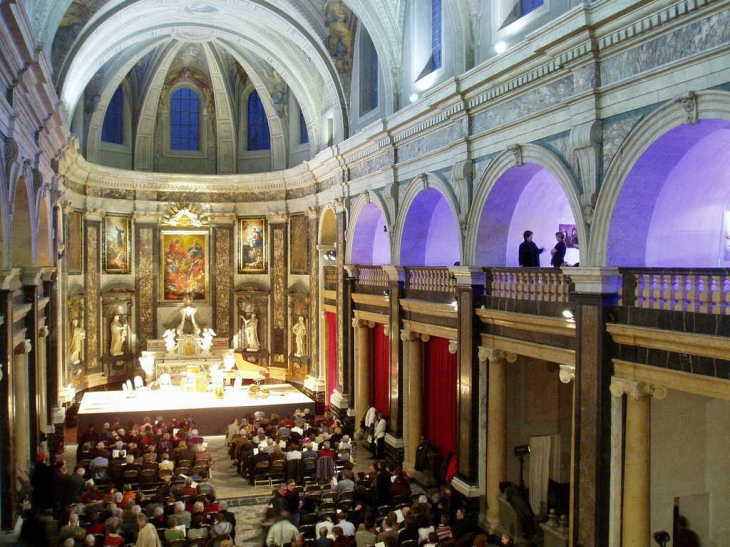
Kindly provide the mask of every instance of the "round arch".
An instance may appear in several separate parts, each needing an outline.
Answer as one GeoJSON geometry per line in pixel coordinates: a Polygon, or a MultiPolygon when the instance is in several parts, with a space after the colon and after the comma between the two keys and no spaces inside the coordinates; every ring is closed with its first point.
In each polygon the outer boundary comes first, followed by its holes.
{"type": "MultiPolygon", "coordinates": [[[[465,238],[465,259],[467,264],[487,266],[518,266],[517,252],[524,230],[529,229],[535,232],[538,245],[546,246],[554,240],[553,235],[561,224],[575,224],[581,241],[586,241],[587,228],[580,212],[580,196],[577,184],[572,174],[557,155],[543,147],[528,143],[503,152],[491,162],[478,184],[468,216],[467,231],[465,238]],[[549,215],[543,214],[546,209],[553,212],[549,215]]],[[[586,265],[582,255],[581,264],[586,265]]]]}
{"type": "Polygon", "coordinates": [[[390,239],[391,227],[390,218],[386,207],[382,199],[377,193],[366,191],[359,196],[352,207],[346,242],[346,263],[374,265],[390,264],[390,239]]]}
{"type": "Polygon", "coordinates": [[[596,204],[592,247],[596,263],[624,266],[680,267],[713,267],[730,265],[730,247],[726,249],[722,234],[730,232],[730,218],[725,219],[725,211],[730,211],[730,177],[725,173],[730,156],[730,93],[722,91],[705,91],[667,103],[641,121],[619,149],[607,171],[604,184],[596,204]]]}
{"type": "Polygon", "coordinates": [[[396,224],[392,253],[393,263],[405,266],[451,266],[457,261],[461,261],[462,240],[459,220],[460,212],[457,200],[450,186],[434,173],[423,173],[413,180],[406,189],[396,224]]]}
{"type": "Polygon", "coordinates": [[[337,221],[335,213],[332,207],[328,205],[324,209],[320,217],[318,232],[318,245],[334,247],[337,241],[337,221]]]}

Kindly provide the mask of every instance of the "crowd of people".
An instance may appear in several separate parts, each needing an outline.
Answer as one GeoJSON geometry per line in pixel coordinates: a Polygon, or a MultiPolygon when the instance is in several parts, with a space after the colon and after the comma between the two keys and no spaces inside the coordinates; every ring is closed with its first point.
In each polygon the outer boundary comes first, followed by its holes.
{"type": "MultiPolygon", "coordinates": [[[[145,417],[142,424],[131,423],[123,428],[118,420],[111,424],[105,423],[98,432],[92,424],[79,435],[76,465],[70,473],[66,462],[60,454],[49,466],[41,453],[31,478],[33,515],[54,514],[59,524],[58,535],[59,545],[66,547],[113,547],[130,544],[145,547],[175,545],[175,539],[183,539],[184,544],[211,547],[233,547],[235,538],[235,516],[228,509],[225,501],[218,501],[213,485],[207,480],[213,461],[204,438],[200,435],[191,418],[165,420],[160,415],[154,420],[145,417]]],[[[43,526],[33,526],[33,518],[20,536],[27,545],[49,545],[43,526]]]]}

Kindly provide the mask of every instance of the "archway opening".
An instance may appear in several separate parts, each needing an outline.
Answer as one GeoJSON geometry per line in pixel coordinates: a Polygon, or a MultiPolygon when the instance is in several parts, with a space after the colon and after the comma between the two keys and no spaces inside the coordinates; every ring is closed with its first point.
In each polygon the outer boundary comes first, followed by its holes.
{"type": "Polygon", "coordinates": [[[33,255],[33,223],[26,185],[26,181],[22,177],[18,179],[16,187],[11,232],[11,263],[15,267],[25,267],[34,266],[33,255]]]}
{"type": "MultiPolygon", "coordinates": [[[[544,247],[546,252],[541,255],[541,266],[549,266],[550,260],[549,250],[555,245],[555,233],[561,230],[572,236],[575,225],[575,218],[567,197],[556,177],[547,169],[537,164],[529,163],[508,169],[495,184],[485,203],[479,223],[476,240],[475,261],[476,265],[518,267],[518,247],[522,243],[524,231],[530,230],[534,233],[533,240],[540,247],[544,247]]],[[[572,265],[580,261],[576,232],[576,238],[566,253],[565,261],[572,265]]]]}
{"type": "Polygon", "coordinates": [[[390,264],[390,240],[384,216],[380,208],[375,203],[369,203],[362,208],[358,216],[352,242],[352,250],[350,260],[352,264],[373,265],[385,265],[390,264]]]}
{"type": "Polygon", "coordinates": [[[669,131],[657,139],[642,155],[631,170],[622,187],[612,215],[606,253],[606,264],[622,266],[667,267],[727,267],[730,263],[730,173],[726,170],[730,157],[730,120],[703,120],[697,124],[680,126],[669,131]]]}
{"type": "Polygon", "coordinates": [[[461,247],[458,224],[446,199],[438,190],[430,188],[419,193],[410,206],[403,226],[400,262],[402,266],[452,266],[455,262],[460,260],[461,247]]]}

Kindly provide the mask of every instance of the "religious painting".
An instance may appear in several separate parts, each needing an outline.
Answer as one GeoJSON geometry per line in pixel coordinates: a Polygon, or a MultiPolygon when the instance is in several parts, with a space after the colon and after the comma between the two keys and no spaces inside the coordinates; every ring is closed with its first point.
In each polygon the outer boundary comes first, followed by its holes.
{"type": "Polygon", "coordinates": [[[105,273],[118,274],[131,274],[131,218],[126,216],[107,215],[104,217],[103,254],[103,266],[105,273]]]}
{"type": "Polygon", "coordinates": [[[290,219],[290,270],[292,274],[305,274],[309,272],[309,221],[306,215],[293,215],[290,219]]]}
{"type": "Polygon", "coordinates": [[[164,302],[182,302],[186,297],[194,300],[203,301],[208,300],[209,290],[209,232],[204,230],[189,230],[187,231],[161,231],[160,250],[162,276],[161,274],[160,300],[164,302]]]}
{"type": "Polygon", "coordinates": [[[83,217],[81,211],[71,211],[68,215],[68,236],[66,244],[66,251],[68,270],[68,274],[78,274],[82,273],[83,263],[83,217]]]}
{"type": "Polygon", "coordinates": [[[238,242],[239,240],[239,273],[266,273],[267,269],[267,255],[266,220],[262,217],[257,218],[245,218],[239,219],[238,242]]]}
{"type": "Polygon", "coordinates": [[[559,231],[562,231],[565,235],[565,240],[566,248],[572,248],[579,249],[579,243],[576,225],[572,224],[559,224],[559,231]]]}

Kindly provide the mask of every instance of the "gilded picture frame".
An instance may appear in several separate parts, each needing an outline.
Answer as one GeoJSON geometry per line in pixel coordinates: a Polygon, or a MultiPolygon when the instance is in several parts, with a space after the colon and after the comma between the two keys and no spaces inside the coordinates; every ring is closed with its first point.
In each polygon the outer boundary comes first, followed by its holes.
{"type": "Polygon", "coordinates": [[[290,272],[293,274],[305,274],[309,273],[309,256],[310,252],[309,225],[309,218],[305,215],[291,215],[289,224],[290,242],[289,248],[290,254],[290,272]]]}
{"type": "Polygon", "coordinates": [[[131,217],[118,215],[105,215],[103,225],[103,269],[105,273],[112,274],[131,274],[131,217]]]}
{"type": "Polygon", "coordinates": [[[268,269],[268,245],[266,219],[263,217],[254,217],[250,218],[238,218],[238,273],[242,274],[249,273],[266,273],[268,269]]]}
{"type": "Polygon", "coordinates": [[[210,233],[205,230],[161,230],[160,235],[160,272],[159,302],[182,302],[188,297],[198,301],[208,301],[210,293],[209,278],[209,269],[210,233]]]}
{"type": "Polygon", "coordinates": [[[83,216],[81,211],[70,211],[68,214],[68,227],[66,247],[67,267],[68,274],[79,274],[83,273],[84,246],[83,241],[83,216]]]}

